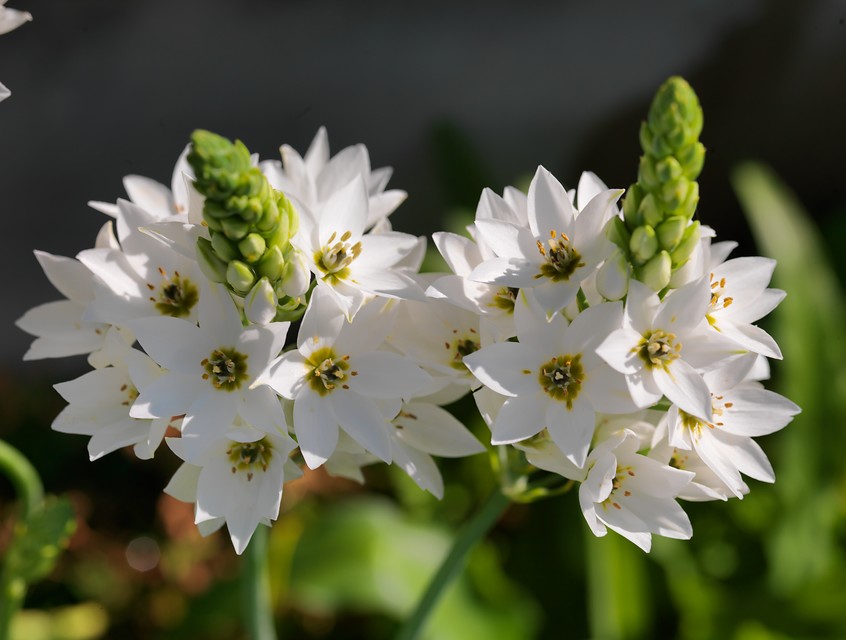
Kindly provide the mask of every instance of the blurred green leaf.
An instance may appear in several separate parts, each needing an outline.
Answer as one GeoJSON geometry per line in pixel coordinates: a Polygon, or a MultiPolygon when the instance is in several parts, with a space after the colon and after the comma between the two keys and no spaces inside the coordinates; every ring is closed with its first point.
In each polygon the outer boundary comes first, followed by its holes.
{"type": "Polygon", "coordinates": [[[8,577],[13,580],[18,579],[31,583],[43,578],[52,571],[60,552],[67,544],[76,527],[76,522],[73,507],[66,498],[49,496],[28,517],[17,524],[13,540],[8,551],[4,569],[8,577]]]}
{"type": "Polygon", "coordinates": [[[776,466],[779,476],[776,490],[782,502],[781,517],[767,539],[771,570],[770,580],[776,593],[783,595],[795,593],[810,581],[819,578],[831,564],[836,545],[834,529],[838,519],[836,478],[841,475],[844,432],[843,417],[846,413],[846,332],[844,323],[846,303],[818,232],[794,194],[785,187],[771,170],[762,165],[751,163],[738,167],[733,174],[733,184],[762,252],[779,260],[772,283],[789,293],[772,318],[772,332],[783,350],[785,365],[775,367],[781,391],[802,407],[803,413],[777,437],[776,466]]]}
{"type": "MultiPolygon", "coordinates": [[[[340,504],[328,510],[303,533],[293,559],[290,594],[300,606],[314,613],[328,615],[343,611],[361,613],[383,613],[399,621],[409,614],[448,551],[451,541],[449,534],[441,527],[412,521],[391,503],[375,498],[365,498],[340,504]]],[[[435,611],[425,634],[426,638],[442,640],[465,640],[469,638],[494,637],[502,640],[534,638],[538,622],[537,606],[502,573],[499,562],[491,561],[492,547],[483,547],[471,554],[469,568],[448,590],[435,611]]]]}
{"type": "Polygon", "coordinates": [[[88,602],[44,611],[28,610],[21,611],[12,623],[11,640],[95,640],[104,636],[108,628],[108,617],[100,603],[88,602]]]}
{"type": "Polygon", "coordinates": [[[589,618],[592,637],[604,640],[630,640],[655,637],[651,634],[653,604],[651,590],[648,581],[645,554],[627,540],[613,533],[600,539],[585,527],[588,588],[589,592],[589,618]]]}

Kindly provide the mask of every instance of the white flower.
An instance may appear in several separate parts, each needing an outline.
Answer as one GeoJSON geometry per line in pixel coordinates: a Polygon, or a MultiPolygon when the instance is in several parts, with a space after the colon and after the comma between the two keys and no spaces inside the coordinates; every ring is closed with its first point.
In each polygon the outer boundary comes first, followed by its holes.
{"type": "Polygon", "coordinates": [[[93,370],[74,380],[53,386],[69,404],[54,420],[52,428],[58,432],[79,434],[92,436],[87,447],[92,461],[125,446],[132,445],[138,458],[145,459],[152,458],[171,422],[171,417],[151,419],[138,419],[129,416],[129,409],[139,394],[139,390],[143,389],[160,375],[160,369],[144,354],[129,347],[114,333],[110,333],[104,355],[110,366],[93,370]]]}
{"type": "Polygon", "coordinates": [[[616,210],[614,204],[621,194],[621,190],[605,191],[595,196],[577,215],[564,188],[547,170],[540,166],[530,186],[528,196],[528,215],[529,229],[498,220],[477,219],[475,224],[480,236],[494,251],[497,257],[484,261],[468,275],[470,280],[519,288],[532,288],[548,317],[558,312],[575,299],[581,283],[614,249],[603,232],[605,225],[616,210]]]}
{"type": "Polygon", "coordinates": [[[303,159],[296,150],[287,145],[281,146],[282,161],[263,161],[260,166],[271,185],[304,206],[302,213],[318,219],[322,218],[324,206],[334,194],[344,188],[356,177],[361,177],[366,187],[368,206],[365,227],[370,228],[381,222],[386,222],[387,218],[405,199],[407,194],[400,190],[384,191],[392,172],[391,168],[383,168],[371,171],[369,153],[363,144],[347,147],[330,159],[327,131],[321,126],[303,159]]]}
{"type": "Polygon", "coordinates": [[[593,533],[598,536],[604,536],[609,528],[622,535],[645,551],[650,551],[652,534],[679,539],[689,539],[693,533],[690,521],[675,499],[694,478],[694,473],[673,468],[637,453],[639,441],[635,433],[625,430],[602,442],[590,453],[586,466],[589,470],[579,489],[579,501],[584,516],[593,533]]]}
{"type": "Polygon", "coordinates": [[[156,221],[146,210],[125,200],[119,200],[118,205],[118,224],[120,248],[97,248],[81,251],[77,258],[99,278],[95,282],[95,300],[86,308],[85,319],[121,325],[143,317],[164,315],[196,321],[201,285],[201,274],[197,263],[139,230],[156,221]]]}
{"type": "Polygon", "coordinates": [[[274,361],[252,386],[267,385],[283,397],[293,401],[294,430],[307,465],[311,468],[319,468],[332,454],[337,446],[339,427],[370,452],[387,463],[391,461],[389,421],[380,411],[375,400],[410,397],[430,383],[430,377],[412,361],[397,354],[378,350],[390,328],[390,317],[386,314],[367,313],[351,323],[345,321],[343,311],[326,288],[318,287],[314,291],[300,328],[296,350],[288,351],[274,361]]]}
{"type": "Polygon", "coordinates": [[[764,482],[775,482],[774,472],[764,452],[752,437],[770,434],[786,426],[800,410],[798,406],[778,394],[764,389],[757,382],[746,382],[729,389],[723,390],[712,382],[711,377],[705,376],[712,389],[711,398],[713,409],[713,418],[707,421],[696,418],[675,407],[671,407],[667,415],[666,426],[666,435],[669,445],[680,451],[695,451],[698,456],[728,488],[737,497],[742,497],[746,489],[741,473],[764,482]]]}
{"type": "Polygon", "coordinates": [[[439,299],[431,299],[426,302],[408,301],[399,301],[396,320],[388,337],[389,344],[406,356],[414,360],[444,385],[457,383],[464,391],[455,391],[463,396],[471,385],[478,386],[476,380],[464,363],[462,358],[480,349],[481,343],[479,316],[439,299]]]}
{"type": "Polygon", "coordinates": [[[669,293],[663,301],[648,287],[634,280],[630,282],[622,328],[615,331],[598,347],[597,352],[611,367],[624,374],[634,401],[641,407],[651,406],[664,395],[672,402],[688,413],[704,420],[711,420],[711,397],[709,389],[697,369],[713,368],[722,361],[746,352],[703,325],[709,298],[708,285],[704,278],[669,293]]]}
{"type": "Polygon", "coordinates": [[[392,421],[391,444],[393,463],[400,466],[414,481],[420,488],[428,491],[439,499],[443,497],[443,480],[437,466],[430,455],[445,457],[461,457],[483,452],[485,448],[469,431],[466,427],[447,411],[432,403],[417,401],[405,402],[392,421]]]}
{"type": "Polygon", "coordinates": [[[0,0],[0,35],[7,33],[19,27],[27,22],[32,20],[32,16],[29,12],[21,11],[5,7],[4,6],[7,0],[0,0]]]}
{"type": "Polygon", "coordinates": [[[17,327],[37,337],[24,356],[24,360],[51,358],[93,353],[102,347],[109,325],[101,322],[93,322],[82,320],[86,307],[94,298],[94,276],[86,267],[76,260],[39,251],[34,252],[50,283],[67,299],[39,305],[28,311],[16,322],[17,327]]]}
{"type": "MultiPolygon", "coordinates": [[[[683,500],[700,502],[718,500],[725,501],[736,494],[734,490],[730,489],[700,458],[693,450],[677,449],[669,445],[665,437],[649,451],[648,456],[664,464],[667,464],[674,468],[689,471],[695,474],[693,480],[679,493],[678,498],[683,500]]],[[[742,482],[736,488],[743,496],[749,492],[749,487],[742,482]]],[[[666,435],[666,427],[662,430],[666,435]]]]}
{"type": "Polygon", "coordinates": [[[527,295],[521,294],[515,314],[519,342],[506,342],[490,345],[464,358],[465,364],[482,383],[499,393],[508,396],[491,426],[493,444],[509,444],[530,438],[546,428],[552,439],[570,461],[578,467],[583,466],[594,431],[596,412],[611,413],[626,413],[634,410],[623,376],[616,372],[595,354],[595,348],[621,323],[622,309],[620,303],[606,303],[586,309],[569,324],[563,316],[558,315],[547,321],[542,310],[532,311],[527,295]]]}
{"type": "Polygon", "coordinates": [[[269,433],[243,425],[234,427],[200,453],[185,450],[181,438],[168,438],[168,444],[187,464],[182,465],[164,491],[184,501],[195,502],[195,524],[209,523],[215,528],[225,520],[235,551],[242,554],[258,524],[268,524],[278,517],[284,482],[299,475],[294,465],[289,464],[288,457],[297,444],[283,433],[269,433]]]}
{"type": "Polygon", "coordinates": [[[709,274],[711,297],[706,316],[709,324],[717,331],[750,351],[772,358],[782,358],[781,351],[773,338],[763,330],[752,324],[772,311],[786,296],[784,291],[767,288],[776,264],[774,260],[760,257],[743,257],[733,259],[716,266],[709,274]]]}
{"type": "Polygon", "coordinates": [[[365,300],[367,294],[398,298],[426,299],[419,285],[397,265],[419,246],[418,239],[411,235],[394,232],[365,235],[368,201],[364,183],[361,177],[356,177],[343,188],[332,195],[325,205],[320,219],[314,224],[307,217],[301,218],[301,225],[292,242],[302,252],[317,280],[318,286],[328,288],[342,306],[347,317],[352,319],[365,300]]]}
{"type": "Polygon", "coordinates": [[[239,415],[246,424],[272,432],[286,427],[283,411],[275,395],[267,388],[251,388],[251,384],[283,347],[289,323],[273,323],[263,326],[242,327],[240,314],[226,290],[221,285],[210,285],[201,295],[199,311],[199,327],[188,321],[171,317],[153,317],[138,319],[132,326],[143,348],[166,371],[141,392],[130,410],[130,416],[140,418],[154,418],[184,415],[182,426],[182,450],[196,456],[229,429],[239,415]]]}

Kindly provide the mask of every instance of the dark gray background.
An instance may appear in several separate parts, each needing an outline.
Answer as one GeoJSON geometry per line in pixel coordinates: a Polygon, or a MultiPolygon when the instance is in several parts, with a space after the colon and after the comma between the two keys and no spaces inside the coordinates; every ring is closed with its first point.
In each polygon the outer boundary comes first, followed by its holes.
{"type": "Polygon", "coordinates": [[[195,0],[188,1],[10,0],[11,7],[30,11],[36,20],[0,38],[0,78],[14,94],[0,106],[0,199],[2,203],[4,303],[0,308],[0,355],[6,372],[30,376],[83,365],[81,360],[20,364],[30,338],[11,324],[30,306],[58,298],[31,255],[34,248],[71,256],[91,245],[104,217],[86,206],[88,199],[112,201],[124,194],[120,178],[134,172],[169,183],[172,166],[193,128],[204,127],[241,140],[263,157],[276,157],[283,141],[304,152],[319,125],[327,125],[333,152],[358,141],[368,144],[374,166],[392,165],[396,171],[389,185],[409,191],[409,200],[394,214],[395,227],[418,234],[434,231],[450,206],[473,205],[484,185],[499,189],[544,165],[572,187],[583,169],[595,170],[611,186],[625,187],[636,177],[638,125],[657,86],[670,74],[683,74],[699,93],[707,117],[703,139],[709,151],[703,176],[700,216],[724,237],[742,240],[741,253],[754,252],[728,182],[728,171],[739,159],[758,158],[770,162],[814,212],[824,215],[843,210],[846,126],[846,2],[835,0],[746,0],[430,3],[195,0]],[[455,179],[447,149],[463,136],[483,167],[476,174],[455,179]]]}

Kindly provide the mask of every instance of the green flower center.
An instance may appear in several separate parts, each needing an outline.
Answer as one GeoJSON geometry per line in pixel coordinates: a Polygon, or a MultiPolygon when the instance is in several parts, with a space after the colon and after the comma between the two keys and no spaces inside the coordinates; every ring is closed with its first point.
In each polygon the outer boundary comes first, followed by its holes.
{"type": "Polygon", "coordinates": [[[538,239],[537,243],[538,251],[546,260],[541,266],[540,271],[534,278],[546,277],[556,282],[569,280],[570,276],[580,267],[585,265],[580,255],[571,244],[569,237],[565,234],[558,234],[555,230],[551,230],[549,239],[546,246],[538,239]]]}
{"type": "Polygon", "coordinates": [[[656,368],[662,368],[666,371],[669,364],[680,356],[682,345],[677,339],[675,334],[666,332],[662,330],[656,330],[644,336],[636,349],[638,354],[649,369],[656,368]]]}
{"type": "Polygon", "coordinates": [[[336,233],[332,233],[326,244],[314,256],[315,263],[320,270],[326,274],[325,278],[334,281],[345,280],[349,275],[349,266],[360,254],[362,249],[360,241],[352,245],[348,242],[352,235],[350,231],[345,231],[336,243],[336,233]]]}
{"type": "Polygon", "coordinates": [[[241,384],[247,379],[247,356],[230,347],[220,347],[212,352],[208,358],[204,359],[201,363],[205,371],[202,379],[209,380],[215,388],[230,391],[240,388],[241,384]]]}
{"type": "Polygon", "coordinates": [[[339,385],[345,389],[349,388],[345,381],[348,376],[356,376],[357,372],[349,370],[349,356],[339,357],[331,347],[323,347],[313,352],[307,360],[308,365],[313,369],[308,377],[311,388],[323,397],[339,385]]]}
{"type": "Polygon", "coordinates": [[[267,438],[262,438],[261,440],[249,443],[242,443],[232,442],[229,448],[226,452],[229,458],[232,473],[246,472],[248,481],[252,480],[254,473],[258,470],[265,472],[269,466],[273,453],[273,446],[267,438]]]}
{"type": "Polygon", "coordinates": [[[581,354],[573,355],[563,355],[555,357],[545,364],[541,366],[538,377],[539,382],[544,391],[556,400],[566,402],[568,409],[572,409],[572,404],[580,390],[580,386],[584,378],[584,371],[580,361],[581,354]]]}
{"type": "MultiPolygon", "coordinates": [[[[159,284],[157,296],[152,296],[148,299],[153,303],[157,311],[162,315],[180,318],[189,316],[192,309],[197,303],[199,299],[198,288],[189,280],[182,277],[176,270],[171,278],[163,268],[159,267],[158,271],[163,276],[159,284]]],[[[158,288],[148,282],[147,287],[153,292],[158,288]]]]}
{"type": "MultiPolygon", "coordinates": [[[[451,353],[450,366],[460,371],[464,372],[468,371],[463,362],[463,358],[479,350],[480,344],[476,331],[470,328],[471,335],[466,335],[456,338],[451,342],[445,342],[445,347],[451,353]]],[[[457,334],[457,329],[452,332],[457,334]]]]}
{"type": "Polygon", "coordinates": [[[501,309],[509,313],[513,313],[516,299],[519,292],[519,288],[509,287],[501,287],[494,295],[490,305],[496,308],[501,309]]]}

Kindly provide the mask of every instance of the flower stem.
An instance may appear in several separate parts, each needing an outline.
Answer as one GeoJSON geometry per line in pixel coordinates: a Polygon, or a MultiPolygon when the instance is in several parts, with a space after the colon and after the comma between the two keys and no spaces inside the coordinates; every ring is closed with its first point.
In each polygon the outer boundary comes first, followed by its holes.
{"type": "Polygon", "coordinates": [[[459,533],[452,548],[430,583],[418,604],[416,609],[397,634],[394,640],[414,640],[420,636],[431,613],[443,593],[459,573],[470,550],[480,541],[502,514],[510,503],[509,499],[496,488],[481,508],[459,533]]]}
{"type": "MultiPolygon", "coordinates": [[[[11,481],[22,504],[21,518],[25,520],[43,503],[44,495],[42,482],[35,469],[19,451],[0,439],[0,469],[11,481]]],[[[26,590],[26,582],[20,577],[9,574],[9,566],[4,566],[0,579],[0,640],[8,640],[13,617],[22,607],[26,590]]]]}
{"type": "Polygon", "coordinates": [[[271,603],[270,590],[270,580],[267,553],[267,545],[269,528],[260,524],[256,529],[245,552],[242,581],[245,620],[249,640],[277,640],[271,603]]]}

